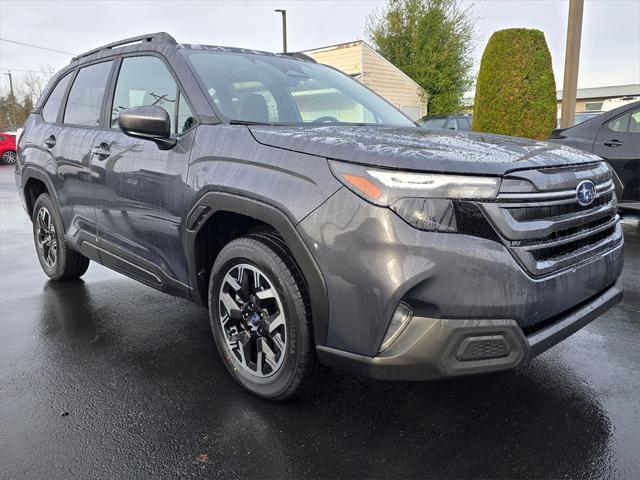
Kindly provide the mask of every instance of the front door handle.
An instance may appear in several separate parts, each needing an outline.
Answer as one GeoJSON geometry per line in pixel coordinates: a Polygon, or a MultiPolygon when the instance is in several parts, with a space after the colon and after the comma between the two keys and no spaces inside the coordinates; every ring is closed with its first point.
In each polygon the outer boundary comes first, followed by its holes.
{"type": "Polygon", "coordinates": [[[604,145],[610,147],[618,147],[623,145],[623,142],[620,141],[616,139],[614,139],[604,142],[604,145]]]}
{"type": "Polygon", "coordinates": [[[108,144],[104,142],[103,142],[98,146],[94,147],[92,150],[92,154],[98,157],[98,160],[104,160],[108,157],[110,156],[110,149],[108,144]]]}
{"type": "Polygon", "coordinates": [[[50,135],[50,136],[46,138],[43,140],[43,144],[48,148],[50,149],[54,147],[56,143],[56,138],[54,135],[50,135]]]}

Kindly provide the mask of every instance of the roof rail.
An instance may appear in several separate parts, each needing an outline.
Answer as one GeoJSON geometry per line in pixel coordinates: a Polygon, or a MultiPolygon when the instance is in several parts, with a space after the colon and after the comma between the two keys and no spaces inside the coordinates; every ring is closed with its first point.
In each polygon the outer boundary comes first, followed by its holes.
{"type": "Polygon", "coordinates": [[[149,34],[133,37],[110,43],[83,53],[72,58],[71,63],[72,63],[80,59],[94,54],[104,50],[107,50],[119,47],[123,47],[135,43],[152,42],[152,41],[177,45],[176,41],[172,36],[165,32],[158,32],[149,34]]]}

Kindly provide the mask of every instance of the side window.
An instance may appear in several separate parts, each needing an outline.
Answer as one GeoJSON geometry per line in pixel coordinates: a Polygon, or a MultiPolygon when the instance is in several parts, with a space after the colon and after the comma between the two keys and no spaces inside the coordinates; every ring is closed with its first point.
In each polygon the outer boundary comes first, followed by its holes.
{"type": "Polygon", "coordinates": [[[631,112],[631,114],[629,124],[629,130],[628,128],[629,133],[640,133],[640,109],[637,109],[631,112]]]}
{"type": "Polygon", "coordinates": [[[187,131],[193,127],[195,122],[194,117],[183,94],[179,94],[178,102],[178,106],[177,123],[175,133],[180,134],[187,131]]]}
{"type": "Polygon", "coordinates": [[[625,114],[618,117],[611,121],[607,124],[608,128],[613,131],[622,133],[627,132],[628,127],[631,114],[629,112],[625,114]]]}
{"type": "Polygon", "coordinates": [[[49,96],[42,109],[42,115],[45,122],[56,123],[60,107],[69,82],[72,77],[71,72],[60,79],[49,96]]]}
{"type": "Polygon", "coordinates": [[[117,81],[111,115],[111,128],[118,128],[117,118],[120,111],[133,107],[155,105],[162,107],[168,112],[171,119],[171,131],[176,131],[175,119],[177,86],[173,78],[165,65],[159,58],[151,56],[143,56],[139,57],[128,57],[123,59],[117,81]]]}
{"type": "Polygon", "coordinates": [[[101,108],[112,64],[112,60],[84,67],[79,70],[68,97],[64,116],[63,123],[77,125],[96,126],[100,125],[101,108]]]}

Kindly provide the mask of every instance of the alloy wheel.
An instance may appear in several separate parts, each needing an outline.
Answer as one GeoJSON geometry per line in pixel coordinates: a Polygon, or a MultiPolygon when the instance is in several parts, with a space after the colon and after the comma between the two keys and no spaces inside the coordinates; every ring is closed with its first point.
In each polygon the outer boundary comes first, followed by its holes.
{"type": "Polygon", "coordinates": [[[57,257],[57,253],[58,243],[55,228],[51,214],[46,207],[41,207],[38,211],[36,218],[36,239],[40,255],[47,267],[51,269],[55,268],[57,257]]]}
{"type": "Polygon", "coordinates": [[[224,276],[219,293],[219,306],[218,313],[228,351],[234,357],[245,372],[258,377],[269,377],[277,372],[285,360],[288,334],[282,302],[272,282],[264,272],[254,265],[246,264],[238,264],[231,267],[224,276]]]}
{"type": "Polygon", "coordinates": [[[12,151],[7,151],[2,155],[2,159],[4,163],[9,164],[14,164],[16,161],[16,152],[12,151]]]}

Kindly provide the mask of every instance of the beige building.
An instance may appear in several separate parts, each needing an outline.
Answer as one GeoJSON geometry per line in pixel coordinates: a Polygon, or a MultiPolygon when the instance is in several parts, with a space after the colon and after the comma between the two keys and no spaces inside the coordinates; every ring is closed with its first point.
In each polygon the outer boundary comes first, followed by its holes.
{"type": "MultiPolygon", "coordinates": [[[[576,113],[595,111],[607,111],[628,102],[634,101],[640,99],[640,84],[628,84],[626,85],[620,85],[578,89],[576,97],[576,113]]],[[[557,96],[558,117],[560,116],[563,92],[558,89],[557,96]]]]}
{"type": "Polygon", "coordinates": [[[427,99],[426,92],[418,84],[378,53],[365,42],[360,40],[353,42],[325,47],[302,52],[320,63],[329,65],[341,71],[364,84],[415,120],[427,114],[427,99]]]}

